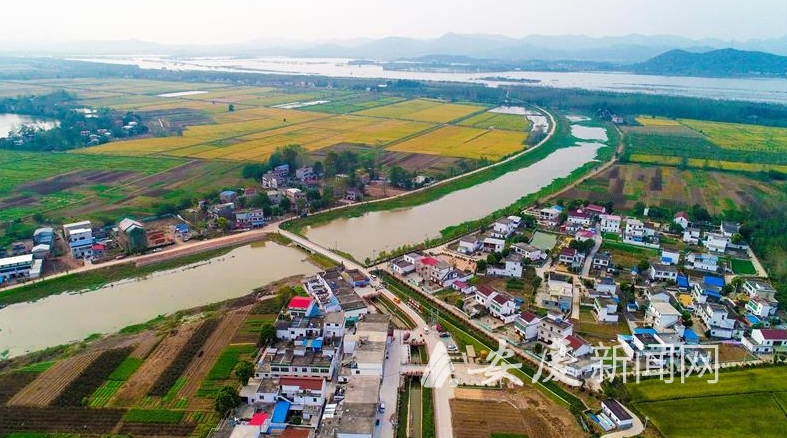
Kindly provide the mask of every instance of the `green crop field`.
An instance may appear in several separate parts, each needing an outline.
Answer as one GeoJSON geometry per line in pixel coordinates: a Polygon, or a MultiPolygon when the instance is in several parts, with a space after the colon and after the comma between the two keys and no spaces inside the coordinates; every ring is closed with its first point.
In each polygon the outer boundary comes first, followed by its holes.
{"type": "Polygon", "coordinates": [[[492,112],[487,112],[467,118],[458,123],[459,125],[483,129],[494,129],[518,131],[528,131],[530,128],[530,123],[528,119],[521,115],[496,113],[492,112]]]}
{"type": "Polygon", "coordinates": [[[363,94],[361,95],[353,96],[349,98],[308,107],[308,111],[314,111],[339,114],[347,114],[386,105],[397,103],[406,99],[392,96],[382,98],[374,95],[363,94]]]}
{"type": "Polygon", "coordinates": [[[756,275],[757,271],[753,264],[750,260],[736,259],[731,259],[731,265],[734,273],[738,275],[756,275]]]}
{"type": "Polygon", "coordinates": [[[632,397],[634,407],[643,415],[647,415],[664,436],[683,438],[705,437],[711,429],[715,435],[732,438],[756,436],[761,437],[787,437],[787,416],[779,402],[784,402],[787,389],[787,367],[764,367],[720,372],[718,383],[708,384],[707,375],[702,378],[692,377],[686,379],[685,383],[680,383],[679,376],[675,382],[668,384],[658,379],[646,380],[639,383],[630,382],[626,386],[632,397]]]}
{"type": "Polygon", "coordinates": [[[163,410],[151,409],[130,409],[124,417],[124,420],[128,422],[153,423],[164,424],[175,424],[181,422],[185,414],[183,411],[163,410]]]}

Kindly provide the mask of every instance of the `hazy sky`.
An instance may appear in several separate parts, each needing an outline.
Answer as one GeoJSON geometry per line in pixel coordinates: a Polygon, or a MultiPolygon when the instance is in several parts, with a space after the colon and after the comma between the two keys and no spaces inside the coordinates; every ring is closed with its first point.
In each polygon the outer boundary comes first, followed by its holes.
{"type": "Polygon", "coordinates": [[[311,40],[361,37],[404,36],[424,38],[435,37],[448,32],[502,34],[517,37],[533,34],[584,34],[594,36],[632,34],[674,34],[697,38],[711,37],[740,40],[787,35],[787,0],[434,0],[221,0],[217,1],[147,0],[120,1],[104,0],[3,0],[0,9],[4,18],[0,30],[0,40],[32,40],[139,39],[164,43],[218,44],[240,42],[259,37],[311,40]]]}

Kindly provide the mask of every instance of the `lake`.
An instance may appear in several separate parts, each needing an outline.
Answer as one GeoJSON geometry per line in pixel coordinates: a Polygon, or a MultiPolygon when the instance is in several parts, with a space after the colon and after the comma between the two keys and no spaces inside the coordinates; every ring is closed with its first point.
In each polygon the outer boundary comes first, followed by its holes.
{"type": "Polygon", "coordinates": [[[4,138],[8,136],[9,132],[16,130],[23,125],[31,126],[42,129],[51,129],[57,126],[57,121],[49,121],[29,116],[10,113],[0,113],[0,138],[4,138]]]}
{"type": "Polygon", "coordinates": [[[310,275],[318,272],[318,268],[306,260],[306,254],[295,248],[282,246],[272,242],[265,242],[239,247],[222,256],[172,270],[157,272],[145,278],[125,280],[85,293],[54,295],[35,302],[14,304],[0,310],[0,352],[8,350],[11,357],[54,346],[81,340],[94,333],[113,333],[126,326],[147,321],[161,315],[246,295],[255,288],[283,278],[295,275],[310,275]]]}
{"type": "MultiPolygon", "coordinates": [[[[495,77],[502,77],[514,80],[529,79],[538,81],[537,85],[558,88],[575,88],[604,91],[627,92],[766,102],[787,103],[787,79],[761,78],[709,78],[674,76],[641,75],[607,72],[549,72],[510,71],[493,73],[495,77]]],[[[74,58],[84,61],[130,65],[136,65],[142,68],[153,69],[244,72],[266,74],[294,74],[345,77],[442,81],[481,83],[493,86],[513,83],[497,80],[488,80],[490,73],[465,73],[402,71],[385,70],[381,65],[349,65],[350,59],[332,58],[257,57],[251,58],[221,57],[175,58],[160,56],[112,56],[91,58],[74,58]]]]}
{"type": "Polygon", "coordinates": [[[481,218],[496,210],[509,206],[517,200],[550,184],[554,179],[568,176],[571,172],[594,159],[599,148],[603,147],[607,137],[604,128],[572,125],[572,132],[580,139],[591,139],[595,141],[577,141],[575,146],[558,150],[530,166],[506,174],[496,179],[450,193],[437,200],[414,207],[368,213],[359,217],[338,219],[328,224],[306,229],[305,234],[308,239],[324,247],[336,249],[351,254],[356,260],[363,260],[367,257],[374,258],[375,252],[383,250],[389,251],[405,244],[417,243],[440,235],[440,231],[446,227],[481,218]]]}

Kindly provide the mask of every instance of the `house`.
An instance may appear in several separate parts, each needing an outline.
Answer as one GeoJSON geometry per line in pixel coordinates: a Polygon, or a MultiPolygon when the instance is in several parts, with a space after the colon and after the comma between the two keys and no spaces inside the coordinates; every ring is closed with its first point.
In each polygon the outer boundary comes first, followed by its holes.
{"type": "Polygon", "coordinates": [[[261,183],[263,188],[268,189],[277,189],[285,186],[286,182],[286,179],[278,176],[271,172],[263,174],[261,183]]]}
{"type": "Polygon", "coordinates": [[[287,197],[294,205],[297,200],[301,199],[305,199],[306,197],[305,193],[301,190],[297,188],[287,188],[284,192],[285,197],[287,197]]]}
{"type": "Polygon", "coordinates": [[[581,209],[575,209],[568,212],[567,223],[577,225],[580,226],[587,227],[591,226],[593,215],[581,209]]]}
{"type": "Polygon", "coordinates": [[[10,279],[17,279],[36,278],[40,276],[41,270],[43,265],[41,259],[34,259],[33,254],[25,254],[16,256],[3,258],[0,259],[0,284],[10,279]]]}
{"type": "Polygon", "coordinates": [[[465,236],[459,239],[457,249],[458,252],[469,255],[475,253],[479,251],[483,248],[484,242],[478,235],[468,235],[470,236],[465,236]]]}
{"type": "Polygon", "coordinates": [[[361,191],[355,188],[349,188],[346,192],[345,197],[348,201],[355,202],[359,202],[363,200],[363,195],[361,191]]]}
{"type": "Polygon", "coordinates": [[[697,314],[703,322],[711,337],[726,339],[732,339],[736,321],[734,316],[724,305],[707,302],[697,308],[697,314]]]}
{"type": "Polygon", "coordinates": [[[667,265],[659,263],[651,265],[649,269],[649,276],[651,280],[656,281],[670,281],[677,282],[678,271],[677,267],[671,265],[667,265]]]}
{"type": "Polygon", "coordinates": [[[512,215],[507,217],[507,218],[512,224],[514,228],[515,229],[519,228],[522,222],[522,217],[513,215],[512,215]]]}
{"type": "Polygon", "coordinates": [[[564,248],[560,253],[559,258],[559,262],[566,265],[573,267],[577,267],[581,265],[585,258],[585,254],[580,252],[575,249],[571,248],[564,248]]]}
{"type": "Polygon", "coordinates": [[[424,257],[415,262],[416,271],[421,278],[432,283],[441,284],[448,274],[453,268],[451,265],[443,260],[432,257],[424,257]]]}
{"type": "Polygon", "coordinates": [[[740,227],[741,226],[737,223],[725,221],[720,224],[720,233],[727,238],[731,238],[735,234],[739,233],[740,227]]]}
{"type": "Polygon", "coordinates": [[[35,259],[43,259],[47,258],[50,254],[51,250],[51,245],[45,244],[37,244],[32,248],[30,252],[35,259]]]}
{"type": "Polygon", "coordinates": [[[497,293],[497,291],[485,285],[479,285],[475,293],[475,302],[485,308],[488,308],[490,304],[492,299],[497,293]]]}
{"type": "Polygon", "coordinates": [[[264,213],[262,209],[247,209],[246,211],[240,212],[236,212],[236,227],[245,229],[246,228],[255,228],[259,227],[264,226],[265,222],[264,213]]]}
{"type": "Polygon", "coordinates": [[[672,296],[671,294],[666,291],[663,287],[659,286],[652,286],[645,289],[644,295],[646,299],[650,302],[660,301],[661,302],[669,302],[672,296]]]}
{"type": "Polygon", "coordinates": [[[230,190],[226,190],[219,193],[219,199],[221,203],[234,203],[237,199],[239,194],[235,191],[230,190]]]}
{"type": "Polygon", "coordinates": [[[756,316],[759,318],[766,318],[775,316],[777,309],[779,303],[775,300],[770,300],[756,296],[755,296],[746,303],[745,308],[746,312],[756,316]]]}
{"type": "Polygon", "coordinates": [[[272,173],[276,176],[280,178],[285,179],[289,176],[290,171],[289,166],[288,164],[284,164],[282,165],[276,166],[272,171],[272,173]]]}
{"type": "Polygon", "coordinates": [[[506,218],[502,218],[497,220],[493,223],[492,229],[490,234],[494,238],[502,239],[506,239],[512,235],[516,228],[515,222],[510,219],[506,218]]]}
{"type": "Polygon", "coordinates": [[[564,320],[561,314],[549,313],[547,317],[543,319],[538,327],[537,336],[538,341],[548,346],[554,345],[556,348],[562,340],[573,334],[573,325],[569,322],[564,320]]]}
{"type": "Polygon", "coordinates": [[[621,217],[617,215],[603,214],[599,216],[600,218],[600,231],[603,233],[611,233],[620,234],[621,217]]]}
{"type": "Polygon", "coordinates": [[[144,225],[140,222],[127,218],[125,218],[119,222],[117,239],[119,244],[126,252],[131,254],[143,252],[147,248],[148,243],[144,225]]]}
{"type": "Polygon", "coordinates": [[[711,252],[724,253],[729,242],[729,238],[724,236],[723,234],[713,233],[706,233],[704,242],[704,246],[711,252]]]}
{"type": "MultiPolygon", "coordinates": [[[[459,291],[467,295],[473,293],[477,290],[475,286],[470,284],[465,280],[455,280],[451,286],[452,289],[459,291]]],[[[472,278],[472,276],[469,277],[472,278]]]]}
{"type": "Polygon", "coordinates": [[[505,323],[512,323],[516,317],[515,313],[518,307],[512,297],[504,293],[500,292],[492,296],[488,308],[491,315],[501,320],[505,323]]]}
{"type": "Polygon", "coordinates": [[[522,337],[523,340],[530,341],[536,338],[538,334],[538,328],[542,320],[542,318],[533,313],[528,311],[523,311],[514,320],[514,329],[517,334],[522,337]]]}
{"type": "Polygon", "coordinates": [[[583,229],[582,230],[578,230],[575,235],[577,241],[582,242],[589,240],[593,240],[595,237],[595,232],[591,230],[583,229]]]}
{"type": "Polygon", "coordinates": [[[391,269],[393,272],[402,276],[408,275],[410,273],[415,271],[415,264],[409,262],[403,258],[399,258],[393,260],[390,265],[391,269]]]}
{"type": "Polygon", "coordinates": [[[492,266],[488,266],[486,272],[487,275],[492,275],[505,277],[520,278],[522,277],[523,269],[522,263],[523,255],[512,252],[500,263],[492,266]]]}
{"type": "MultiPolygon", "coordinates": [[[[453,285],[457,282],[463,282],[468,280],[472,278],[473,276],[472,272],[466,271],[461,271],[457,269],[452,269],[444,275],[439,284],[445,288],[453,288],[453,285]]],[[[464,289],[468,286],[465,286],[459,289],[464,289]]]]}
{"type": "Polygon", "coordinates": [[[51,227],[43,227],[35,230],[33,236],[34,244],[38,245],[41,244],[52,245],[54,238],[54,229],[51,227]]]}
{"type": "Polygon", "coordinates": [[[776,289],[768,282],[764,280],[749,278],[743,282],[743,290],[747,292],[751,298],[755,296],[769,300],[775,300],[776,289]]]}
{"type": "Polygon", "coordinates": [[[370,282],[370,278],[364,274],[358,269],[352,269],[344,271],[348,278],[348,282],[354,287],[365,287],[369,286],[370,282]]]}
{"type": "Polygon", "coordinates": [[[616,400],[611,398],[602,401],[602,413],[606,416],[620,429],[627,429],[632,427],[633,419],[630,413],[616,400]]]}
{"type": "Polygon", "coordinates": [[[269,200],[272,205],[278,205],[281,200],[281,193],[277,190],[267,190],[266,194],[269,200]]]}
{"type": "Polygon", "coordinates": [[[256,187],[246,187],[243,192],[243,196],[249,198],[253,196],[257,195],[258,191],[256,187]]]}
{"type": "Polygon", "coordinates": [[[82,221],[63,225],[64,237],[69,246],[71,254],[73,258],[90,258],[92,255],[92,247],[93,241],[92,230],[90,221],[82,221]]]}
{"type": "Polygon", "coordinates": [[[529,259],[534,262],[540,260],[544,259],[548,256],[544,251],[531,245],[527,243],[522,242],[518,242],[511,245],[511,250],[518,254],[522,255],[524,258],[529,259]]]}
{"type": "Polygon", "coordinates": [[[645,321],[651,324],[658,332],[662,332],[674,327],[680,322],[682,317],[680,312],[667,302],[657,301],[651,301],[646,311],[645,321]]]}
{"type": "Polygon", "coordinates": [[[685,230],[688,228],[689,224],[689,218],[686,212],[684,211],[680,211],[674,215],[673,222],[673,223],[677,224],[682,227],[681,228],[685,230]]]}
{"type": "Polygon", "coordinates": [[[309,297],[294,296],[288,304],[287,309],[288,314],[292,317],[302,317],[311,316],[315,311],[316,301],[309,297]]]}
{"type": "Polygon", "coordinates": [[[787,345],[787,330],[781,329],[753,329],[750,336],[744,336],[742,339],[743,346],[753,353],[764,354],[772,353],[776,349],[784,349],[787,345]]]}
{"type": "Polygon", "coordinates": [[[614,298],[598,297],[594,299],[593,314],[597,321],[603,323],[617,323],[619,318],[617,311],[618,305],[614,298]]]}
{"type": "Polygon", "coordinates": [[[558,345],[558,354],[564,357],[570,356],[576,358],[586,356],[592,353],[593,349],[590,343],[575,335],[572,334],[565,337],[558,345]]]}
{"type": "Polygon", "coordinates": [[[712,272],[719,272],[719,257],[714,255],[709,254],[695,253],[690,253],[687,258],[687,262],[693,269],[698,270],[712,272]]]}
{"type": "Polygon", "coordinates": [[[639,239],[641,241],[645,233],[645,228],[643,222],[637,219],[633,218],[627,218],[626,224],[624,233],[626,237],[630,238],[631,240],[635,240],[639,239]]]}
{"type": "Polygon", "coordinates": [[[295,174],[296,178],[303,182],[307,180],[317,178],[311,166],[305,166],[300,168],[296,169],[295,174]]]}
{"type": "Polygon", "coordinates": [[[558,206],[551,206],[553,207],[545,208],[539,210],[538,219],[539,223],[552,227],[559,225],[560,221],[560,216],[563,211],[563,208],[558,206]]]}
{"type": "Polygon", "coordinates": [[[694,245],[698,245],[699,243],[701,232],[699,228],[688,228],[684,230],[682,240],[687,243],[694,245]]]}
{"type": "Polygon", "coordinates": [[[694,283],[692,287],[692,296],[695,303],[702,304],[709,300],[713,302],[719,302],[722,296],[721,294],[724,283],[724,279],[719,277],[705,276],[701,282],[694,283]]]}
{"type": "Polygon", "coordinates": [[[483,251],[488,252],[502,252],[505,247],[505,240],[500,239],[491,237],[486,237],[483,242],[483,251]]]}
{"type": "Polygon", "coordinates": [[[605,276],[596,280],[595,288],[598,293],[611,295],[615,295],[617,290],[617,286],[615,282],[614,278],[605,276]]]}
{"type": "Polygon", "coordinates": [[[593,215],[601,215],[606,213],[607,211],[606,207],[595,204],[589,204],[583,208],[583,210],[593,215]]]}
{"type": "Polygon", "coordinates": [[[665,249],[663,249],[661,253],[661,263],[669,265],[677,265],[680,260],[680,254],[678,251],[674,251],[665,249]]]}
{"type": "Polygon", "coordinates": [[[592,266],[591,264],[592,269],[605,270],[611,267],[611,255],[607,252],[597,252],[592,259],[592,266]]]}

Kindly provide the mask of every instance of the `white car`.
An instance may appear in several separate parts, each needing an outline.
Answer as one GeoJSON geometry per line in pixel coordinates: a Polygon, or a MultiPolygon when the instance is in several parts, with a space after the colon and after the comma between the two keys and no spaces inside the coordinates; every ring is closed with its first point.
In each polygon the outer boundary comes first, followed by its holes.
{"type": "Polygon", "coordinates": [[[448,351],[451,352],[457,352],[458,350],[457,346],[455,345],[449,345],[447,348],[448,351]]]}
{"type": "Polygon", "coordinates": [[[423,330],[425,334],[428,334],[429,333],[429,329],[428,327],[424,327],[423,330]]]}

